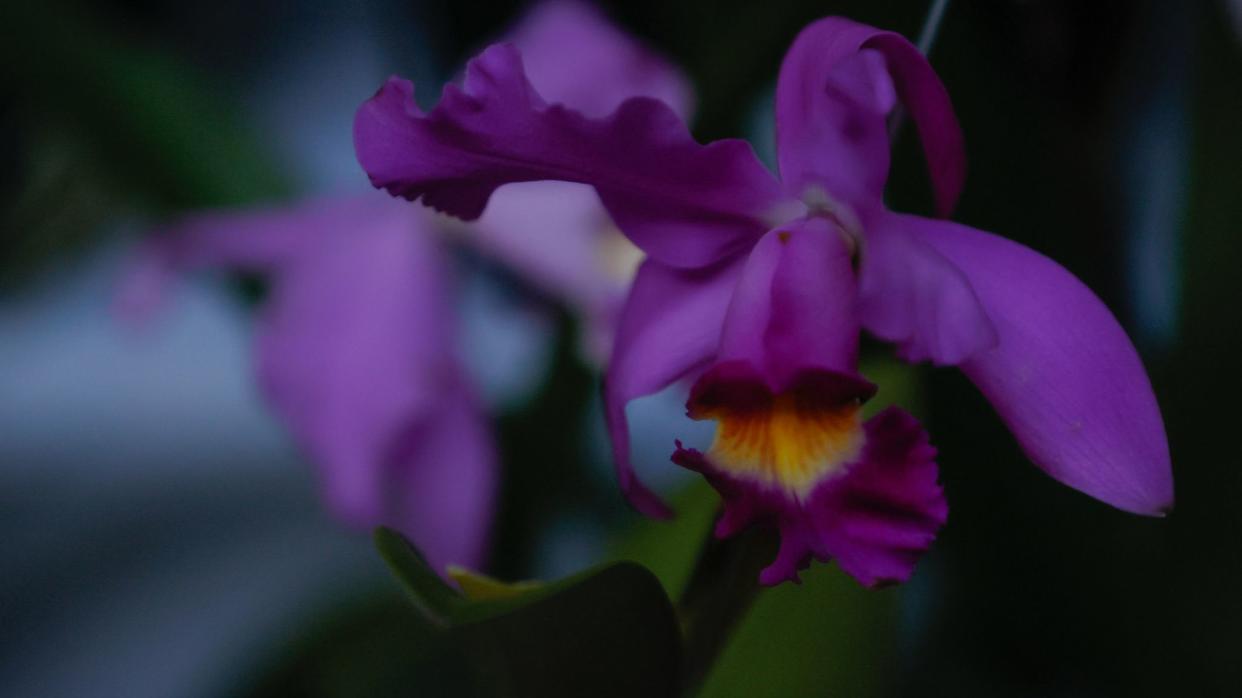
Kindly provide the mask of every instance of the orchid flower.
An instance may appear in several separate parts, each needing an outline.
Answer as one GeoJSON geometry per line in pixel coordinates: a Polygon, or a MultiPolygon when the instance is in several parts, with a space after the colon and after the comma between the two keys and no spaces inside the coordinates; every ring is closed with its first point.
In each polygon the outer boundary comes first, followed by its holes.
{"type": "Polygon", "coordinates": [[[448,264],[421,214],[378,197],[365,195],[337,199],[313,200],[293,207],[197,214],[148,239],[123,289],[120,308],[132,320],[148,316],[172,273],[207,268],[225,268],[263,275],[270,284],[255,327],[256,376],[263,395],[319,470],[329,508],[347,523],[367,528],[382,524],[398,528],[414,538],[434,563],[476,565],[484,559],[498,473],[490,426],[457,356],[448,264]]]}
{"type": "Polygon", "coordinates": [[[687,406],[691,418],[717,420],[716,440],[705,453],[678,447],[673,460],[703,473],[722,494],[726,509],[715,530],[723,537],[755,522],[775,522],[782,538],[777,558],[760,576],[767,585],[794,578],[813,559],[834,560],[866,586],[906,580],[948,513],[928,439],[913,418],[894,407],[863,423],[858,406],[875,391],[856,367],[860,330],[894,343],[903,359],[957,366],[981,389],[1032,461],[1056,479],[1126,511],[1157,516],[1172,504],[1171,471],[1162,420],[1141,360],[1121,327],[1100,300],[1064,268],[1020,244],[955,223],[891,212],[882,204],[890,153],[886,122],[899,100],[908,109],[924,144],[938,214],[949,215],[964,184],[963,138],[945,88],[918,50],[899,35],[834,17],[810,24],[795,40],[781,66],[776,96],[779,178],[762,167],[746,143],[730,139],[700,146],[670,107],[655,99],[630,98],[606,116],[593,116],[543,98],[524,74],[520,53],[508,44],[493,45],[470,62],[463,85],[447,85],[438,106],[425,114],[414,104],[412,84],[393,77],[357,113],[354,136],[358,159],[376,186],[467,220],[479,216],[495,188],[507,183],[551,179],[590,184],[623,232],[647,254],[626,301],[605,383],[605,399],[620,485],[638,510],[665,515],[669,509],[636,479],[630,463],[625,404],[685,378],[694,379],[687,406]]]}
{"type": "MultiPolygon", "coordinates": [[[[122,310],[135,320],[149,313],[173,274],[197,269],[224,268],[260,274],[271,283],[257,322],[257,375],[263,394],[311,460],[319,466],[325,495],[335,514],[358,527],[391,526],[410,536],[439,570],[448,562],[476,568],[484,560],[497,482],[497,462],[490,426],[456,347],[452,287],[443,240],[444,220],[371,191],[360,195],[308,200],[290,207],[194,214],[147,240],[121,295],[122,310]]],[[[498,194],[490,211],[476,225],[452,229],[466,241],[507,264],[549,294],[572,299],[587,320],[595,344],[608,342],[631,271],[623,269],[627,253],[593,190],[582,184],[533,183],[513,186],[498,194]],[[619,256],[623,267],[605,274],[619,256]]],[[[630,95],[652,95],[688,111],[689,91],[681,75],[584,5],[559,0],[538,5],[512,30],[511,39],[524,50],[539,89],[588,113],[605,114],[630,95]],[[552,48],[573,48],[579,59],[566,62],[552,48]]]]}

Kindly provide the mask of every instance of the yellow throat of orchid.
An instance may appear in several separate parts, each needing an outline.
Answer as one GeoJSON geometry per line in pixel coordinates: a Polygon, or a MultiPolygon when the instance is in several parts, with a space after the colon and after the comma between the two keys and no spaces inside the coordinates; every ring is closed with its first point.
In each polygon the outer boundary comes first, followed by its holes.
{"type": "Polygon", "coordinates": [[[714,441],[707,454],[714,464],[736,477],[778,487],[803,498],[823,479],[839,471],[858,457],[865,439],[861,423],[859,404],[829,405],[820,400],[794,393],[783,393],[773,397],[769,404],[741,408],[717,406],[696,416],[716,420],[718,424],[714,441]]]}

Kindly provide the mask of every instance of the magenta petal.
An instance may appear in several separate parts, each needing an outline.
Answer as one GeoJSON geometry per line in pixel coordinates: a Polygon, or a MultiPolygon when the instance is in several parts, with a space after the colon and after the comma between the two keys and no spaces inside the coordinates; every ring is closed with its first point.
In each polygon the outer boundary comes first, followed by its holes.
{"type": "Polygon", "coordinates": [[[919,558],[929,548],[947,517],[947,505],[937,479],[934,450],[928,443],[925,433],[914,419],[897,408],[891,408],[865,423],[866,444],[860,457],[843,472],[819,484],[803,502],[781,489],[765,487],[730,475],[697,450],[679,448],[672,458],[677,464],[702,473],[721,495],[726,507],[716,527],[716,536],[727,537],[752,524],[775,524],[782,540],[775,560],[761,572],[760,583],[769,585],[798,580],[798,573],[816,559],[825,562],[835,558],[842,569],[866,586],[871,587],[908,580],[919,558]]]}
{"type": "Polygon", "coordinates": [[[368,215],[354,218],[351,225],[308,237],[298,255],[272,272],[270,295],[260,313],[258,332],[258,375],[266,396],[315,461],[324,468],[329,500],[339,514],[361,525],[372,525],[383,513],[389,454],[396,439],[433,413],[456,371],[444,262],[429,231],[421,231],[419,212],[376,195],[368,215]]]}
{"type": "Polygon", "coordinates": [[[297,207],[283,207],[203,213],[183,218],[167,228],[153,233],[141,242],[124,275],[115,306],[122,319],[134,323],[145,322],[162,304],[169,284],[180,275],[188,271],[218,268],[257,273],[269,271],[293,257],[308,237],[315,237],[347,224],[368,207],[375,208],[374,200],[343,199],[310,202],[297,207]]]}
{"type": "Polygon", "coordinates": [[[765,234],[748,257],[728,312],[721,340],[719,361],[745,361],[764,374],[772,393],[784,391],[795,377],[807,369],[822,369],[853,377],[858,354],[859,328],[852,261],[852,245],[843,231],[826,219],[817,217],[794,221],[765,234]]]}
{"type": "Polygon", "coordinates": [[[829,481],[813,493],[807,509],[815,514],[813,527],[818,544],[848,573],[864,585],[869,587],[906,581],[946,520],[948,511],[934,460],[937,451],[929,445],[927,435],[914,418],[897,408],[889,408],[866,422],[867,445],[861,458],[840,479],[829,481]]]}
{"type": "Polygon", "coordinates": [[[493,438],[482,409],[468,385],[460,381],[442,396],[442,402],[435,411],[419,422],[401,439],[389,460],[391,471],[386,490],[385,512],[373,524],[381,523],[405,532],[419,547],[436,570],[442,573],[449,563],[478,569],[485,564],[498,480],[498,462],[493,446],[493,438]]]}
{"type": "Polygon", "coordinates": [[[613,354],[604,383],[604,397],[607,422],[612,442],[616,469],[621,488],[635,508],[649,516],[666,517],[672,513],[667,506],[637,480],[631,464],[628,426],[624,408],[629,401],[658,391],[706,364],[716,354],[726,309],[740,270],[740,263],[732,263],[705,270],[678,270],[649,259],[641,266],[622,312],[613,354]]]}
{"type": "Polygon", "coordinates": [[[886,118],[893,105],[893,92],[907,106],[923,142],[939,214],[948,215],[960,194],[966,173],[962,134],[945,88],[924,57],[902,36],[833,16],[816,22],[801,31],[786,55],[778,79],[776,110],[778,154],[782,178],[790,192],[801,197],[809,186],[822,186],[830,196],[866,206],[880,202],[890,160],[886,118]]]}
{"type": "Polygon", "coordinates": [[[358,159],[376,186],[467,220],[479,217],[494,189],[505,183],[551,179],[592,184],[617,225],[650,256],[670,266],[691,267],[707,265],[749,245],[768,228],[763,219],[786,199],[777,180],[761,166],[749,145],[735,139],[702,146],[695,142],[680,119],[661,101],[640,97],[629,99],[607,118],[592,119],[559,104],[545,104],[525,77],[518,52],[509,44],[492,46],[469,63],[464,86],[446,85],[440,104],[425,116],[414,103],[412,83],[394,78],[359,109],[353,128],[358,159]]]}
{"type": "Polygon", "coordinates": [[[474,225],[463,226],[462,234],[474,245],[521,275],[533,286],[578,307],[593,307],[603,302],[604,298],[622,292],[631,279],[608,275],[603,252],[604,237],[611,223],[596,194],[588,185],[560,182],[528,182],[503,186],[492,196],[484,213],[474,225]]]}
{"type": "Polygon", "coordinates": [[[1170,509],[1174,498],[1170,459],[1162,418],[1148,378],[1136,350],[1112,314],[1092,292],[1064,268],[1040,254],[1011,241],[950,222],[905,217],[906,227],[965,273],[997,331],[999,344],[961,366],[994,406],[1033,462],[1058,480],[1126,511],[1155,515],[1170,509]]]}
{"type": "Polygon", "coordinates": [[[481,218],[473,224],[458,226],[464,239],[520,276],[531,286],[568,306],[581,318],[583,347],[589,359],[603,366],[611,350],[614,328],[626,293],[643,254],[613,226],[594,189],[584,184],[550,181],[508,184],[496,190],[481,218]]]}
{"type": "Polygon", "coordinates": [[[301,448],[319,467],[325,497],[336,514],[355,526],[369,528],[383,523],[398,528],[418,542],[436,563],[479,564],[486,545],[497,465],[486,419],[473,397],[456,360],[446,264],[421,212],[375,192],[359,197],[305,202],[293,207],[191,216],[145,244],[139,267],[147,270],[137,284],[148,293],[159,293],[143,280],[212,267],[263,273],[270,290],[258,314],[256,346],[258,380],[264,396],[301,448]]]}
{"type": "Polygon", "coordinates": [[[904,222],[911,218],[882,211],[869,225],[859,282],[860,312],[866,329],[878,337],[897,344],[899,356],[908,361],[916,362],[929,360],[939,365],[957,365],[997,344],[996,331],[969,281],[962,272],[926,242],[903,229],[904,222]]]}
{"type": "Polygon", "coordinates": [[[254,272],[266,272],[296,256],[305,248],[307,239],[316,239],[354,223],[361,218],[372,217],[380,205],[373,196],[312,200],[295,205],[200,213],[189,216],[148,238],[144,243],[164,255],[168,263],[180,270],[224,268],[254,272]]]}
{"type": "Polygon", "coordinates": [[[307,239],[298,257],[273,271],[271,295],[261,314],[258,343],[259,379],[266,396],[321,470],[326,497],[339,515],[358,527],[394,526],[416,541],[439,570],[447,563],[477,565],[483,561],[492,511],[497,464],[486,419],[465,382],[455,356],[446,262],[418,211],[376,195],[368,215],[356,217],[350,224],[307,239]]]}
{"type": "Polygon", "coordinates": [[[645,47],[610,23],[591,5],[573,0],[546,0],[535,5],[507,37],[521,53],[529,80],[544,100],[564,104],[591,117],[602,117],[613,111],[628,97],[647,96],[663,101],[685,119],[691,111],[692,94],[688,81],[670,62],[645,47]]]}

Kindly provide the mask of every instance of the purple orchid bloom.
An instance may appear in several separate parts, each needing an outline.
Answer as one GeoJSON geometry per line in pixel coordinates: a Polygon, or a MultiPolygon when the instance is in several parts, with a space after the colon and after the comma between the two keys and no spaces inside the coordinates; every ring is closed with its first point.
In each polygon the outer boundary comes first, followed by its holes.
{"type": "Polygon", "coordinates": [[[449,562],[476,566],[484,560],[498,474],[490,426],[457,357],[448,266],[424,214],[365,193],[352,198],[310,201],[294,207],[195,215],[145,242],[145,250],[121,295],[122,311],[133,320],[149,314],[173,273],[206,268],[224,268],[261,274],[271,283],[256,324],[256,373],[261,392],[320,471],[323,490],[332,510],[346,522],[361,527],[392,526],[412,537],[439,569],[449,562]]]}
{"type": "MultiPolygon", "coordinates": [[[[393,526],[411,537],[439,570],[448,562],[476,568],[484,561],[497,481],[497,463],[490,426],[457,353],[447,261],[441,242],[445,220],[372,192],[360,196],[306,201],[291,207],[194,215],[147,241],[122,294],[122,311],[135,320],[149,314],[172,276],[195,269],[222,268],[262,274],[272,285],[257,322],[257,378],[265,397],[319,470],[326,498],[340,518],[359,527],[393,526]]],[[[592,188],[581,184],[544,182],[506,186],[477,225],[453,227],[463,239],[510,266],[548,294],[570,300],[585,316],[592,345],[608,345],[628,280],[625,260],[639,255],[612,225],[592,188]]],[[[659,98],[688,114],[691,93],[681,75],[584,5],[564,0],[537,5],[509,34],[523,52],[539,89],[588,113],[603,115],[634,94],[659,98]],[[577,61],[563,61],[559,50],[574,49],[577,61]]]]}
{"type": "Polygon", "coordinates": [[[620,483],[634,506],[652,515],[668,514],[667,507],[635,478],[630,463],[625,404],[684,378],[696,378],[687,406],[691,418],[718,420],[717,439],[705,454],[677,447],[676,462],[704,473],[726,499],[717,533],[725,536],[757,520],[777,523],[783,540],[776,561],[761,574],[764,584],[795,578],[811,559],[833,559],[866,586],[906,579],[942,524],[947,512],[927,438],[913,418],[893,408],[863,424],[857,410],[874,389],[855,369],[861,328],[894,344],[903,359],[959,366],[991,402],[1033,462],[1058,480],[1126,511],[1157,516],[1172,503],[1171,469],[1162,420],[1141,360],[1119,324],[1096,296],[1065,269],[1022,245],[959,224],[890,212],[881,201],[890,163],[886,119],[900,100],[909,111],[923,141],[939,215],[951,212],[964,182],[963,140],[946,90],[920,52],[901,36],[838,18],[810,24],[795,40],[781,67],[776,100],[780,179],[763,168],[747,144],[733,139],[698,145],[674,112],[655,99],[631,98],[602,118],[544,99],[524,74],[521,56],[511,45],[493,45],[470,63],[463,85],[446,87],[438,106],[425,114],[414,104],[412,84],[394,77],[357,112],[354,141],[360,162],[376,186],[464,219],[479,217],[495,188],[511,182],[561,180],[590,184],[621,229],[647,255],[624,307],[604,389],[620,483]]]}

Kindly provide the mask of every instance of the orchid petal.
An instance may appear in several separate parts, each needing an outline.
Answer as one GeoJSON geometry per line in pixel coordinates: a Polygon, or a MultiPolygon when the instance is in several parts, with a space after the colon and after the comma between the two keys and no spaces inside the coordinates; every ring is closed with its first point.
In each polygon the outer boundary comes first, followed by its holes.
{"type": "Polygon", "coordinates": [[[293,257],[309,238],[314,238],[347,224],[359,215],[359,208],[375,205],[348,199],[315,201],[294,208],[283,207],[203,213],[187,217],[143,240],[125,272],[115,305],[123,320],[137,324],[144,322],[163,304],[170,283],[184,272],[216,268],[258,273],[269,271],[293,257]]]}
{"type": "Polygon", "coordinates": [[[476,247],[520,274],[538,289],[580,306],[591,306],[600,302],[600,296],[623,290],[631,279],[613,278],[607,272],[600,244],[611,223],[596,194],[589,186],[573,183],[542,181],[504,185],[494,193],[483,214],[475,224],[462,227],[462,234],[476,247]]]}
{"type": "Polygon", "coordinates": [[[700,146],[666,104],[650,98],[630,98],[607,118],[591,119],[560,104],[545,104],[524,76],[520,56],[512,45],[493,45],[469,63],[463,87],[446,86],[439,106],[424,115],[414,103],[412,83],[394,78],[358,110],[353,129],[358,159],[376,186],[464,219],[478,218],[495,188],[505,183],[554,179],[592,184],[615,222],[645,252],[671,267],[705,266],[748,246],[766,230],[765,217],[786,200],[775,178],[761,166],[749,145],[736,139],[700,146]]]}
{"type": "Polygon", "coordinates": [[[907,361],[914,362],[929,360],[938,365],[957,365],[997,344],[996,331],[966,276],[948,260],[920,238],[905,231],[902,226],[908,218],[883,211],[869,224],[859,280],[860,314],[868,331],[880,338],[898,344],[898,354],[907,361]]]}
{"type": "Polygon", "coordinates": [[[633,506],[649,516],[666,517],[672,513],[659,498],[638,481],[630,460],[629,431],[624,408],[629,401],[658,391],[706,364],[716,354],[726,309],[740,270],[740,262],[732,262],[709,269],[679,270],[648,259],[640,268],[621,315],[614,352],[604,383],[604,402],[620,486],[633,506]]]}
{"type": "Polygon", "coordinates": [[[312,239],[308,238],[301,253],[272,272],[270,293],[259,318],[257,345],[259,382],[266,396],[314,460],[326,469],[327,495],[338,514],[361,525],[370,525],[382,515],[388,453],[397,437],[434,412],[456,368],[452,347],[453,334],[443,260],[429,231],[421,231],[418,212],[380,197],[370,197],[371,215],[312,239]]]}
{"type": "Polygon", "coordinates": [[[1084,284],[1055,262],[1017,243],[958,224],[904,216],[905,227],[965,273],[1000,339],[997,345],[960,366],[993,405],[1032,461],[1055,479],[1121,509],[1156,516],[1173,505],[1173,485],[1168,447],[1159,407],[1137,351],[1109,310],[1084,284]]]}
{"type": "Polygon", "coordinates": [[[583,2],[568,0],[549,0],[535,5],[507,37],[520,50],[529,80],[541,97],[548,102],[561,103],[591,117],[603,117],[615,110],[625,98],[647,96],[666,102],[681,118],[689,118],[693,94],[685,76],[670,63],[613,25],[595,8],[583,2]]]}
{"type": "Polygon", "coordinates": [[[582,347],[588,359],[603,367],[611,350],[613,332],[624,297],[643,254],[614,227],[593,188],[583,184],[549,181],[507,184],[495,191],[481,217],[474,224],[458,226],[465,240],[518,274],[534,288],[569,306],[582,318],[582,347]]]}
{"type": "Polygon", "coordinates": [[[675,463],[703,474],[720,494],[726,507],[714,530],[717,537],[728,537],[753,524],[774,524],[780,533],[780,546],[775,560],[759,574],[764,586],[799,580],[797,575],[815,559],[825,562],[835,559],[842,569],[866,586],[873,587],[908,580],[919,558],[930,546],[947,518],[947,505],[937,478],[935,452],[917,421],[897,408],[890,408],[865,423],[865,445],[860,456],[843,471],[823,481],[805,498],[745,479],[719,466],[706,454],[679,446],[673,457],[675,463]]]}
{"type": "Polygon", "coordinates": [[[181,270],[227,267],[239,271],[266,272],[287,261],[304,250],[308,239],[317,239],[355,223],[360,218],[374,217],[378,205],[372,196],[312,200],[293,206],[281,206],[207,212],[188,216],[167,229],[154,234],[146,241],[170,256],[168,261],[181,270]]]}
{"type": "Polygon", "coordinates": [[[386,461],[389,467],[384,513],[368,526],[383,524],[404,532],[422,551],[434,569],[442,573],[449,563],[478,569],[485,563],[498,483],[498,464],[493,438],[482,408],[466,381],[460,380],[442,395],[440,406],[398,440],[396,450],[386,461]]]}
{"type": "Polygon", "coordinates": [[[423,215],[378,193],[350,199],[311,201],[292,208],[194,215],[147,242],[139,267],[169,275],[200,268],[217,267],[265,273],[271,287],[257,318],[257,377],[265,397],[301,447],[319,467],[325,497],[338,516],[357,527],[395,526],[417,541],[434,563],[478,564],[485,549],[497,466],[486,421],[464,381],[455,358],[445,265],[423,215]]]}
{"type": "Polygon", "coordinates": [[[807,369],[822,369],[854,377],[858,357],[859,323],[856,310],[854,273],[851,264],[851,250],[844,233],[825,218],[802,219],[772,230],[760,240],[747,259],[731,303],[721,337],[719,362],[743,360],[764,374],[771,392],[785,391],[792,379],[807,369]]]}
{"type": "Polygon", "coordinates": [[[829,195],[856,205],[873,205],[881,200],[889,163],[889,148],[886,119],[894,103],[893,92],[910,111],[923,143],[939,216],[949,215],[961,191],[965,175],[965,160],[962,135],[945,87],[920,52],[902,36],[834,17],[812,23],[798,35],[784,59],[778,80],[776,103],[777,145],[780,172],[789,192],[801,197],[812,187],[822,187],[829,195]]]}
{"type": "MultiPolygon", "coordinates": [[[[843,477],[826,483],[814,494],[808,508],[814,514],[813,525],[817,546],[864,586],[873,587],[908,580],[917,562],[931,545],[947,518],[948,508],[939,484],[934,448],[929,445],[927,435],[914,418],[897,408],[889,408],[866,422],[867,444],[862,457],[843,477]]],[[[771,576],[778,576],[782,570],[771,570],[771,576]]]]}

